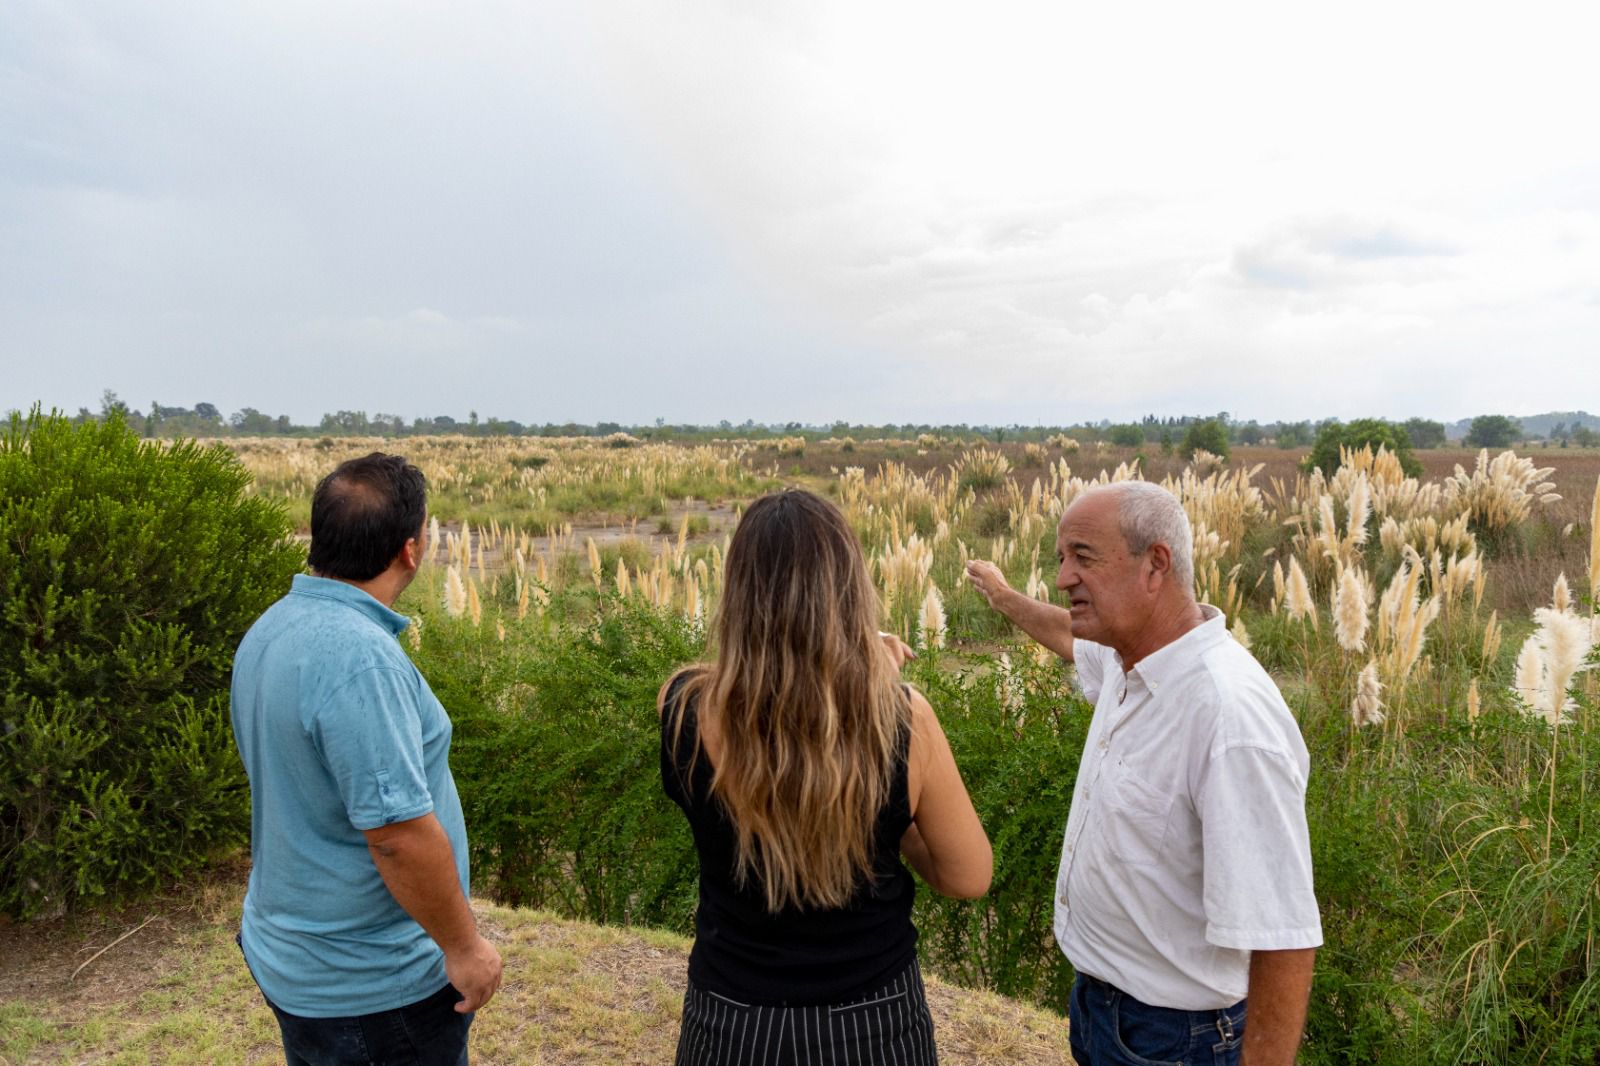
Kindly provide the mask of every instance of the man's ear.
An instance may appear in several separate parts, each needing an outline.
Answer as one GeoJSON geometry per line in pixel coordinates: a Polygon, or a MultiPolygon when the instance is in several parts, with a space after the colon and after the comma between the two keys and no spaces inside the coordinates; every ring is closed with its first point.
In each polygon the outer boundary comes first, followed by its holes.
{"type": "Polygon", "coordinates": [[[1153,591],[1156,586],[1157,577],[1163,582],[1171,577],[1172,569],[1172,556],[1171,549],[1165,543],[1157,542],[1151,546],[1148,552],[1148,564],[1150,568],[1150,583],[1153,591]]]}
{"type": "Polygon", "coordinates": [[[407,540],[398,554],[397,559],[405,568],[409,572],[417,571],[422,561],[422,545],[419,537],[414,537],[407,540]]]}

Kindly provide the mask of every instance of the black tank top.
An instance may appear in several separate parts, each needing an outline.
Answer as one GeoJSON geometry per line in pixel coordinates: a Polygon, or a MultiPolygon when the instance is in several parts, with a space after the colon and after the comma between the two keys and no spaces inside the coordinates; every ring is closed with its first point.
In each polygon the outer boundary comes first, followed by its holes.
{"type": "Polygon", "coordinates": [[[661,771],[664,790],[686,813],[699,857],[700,881],[695,940],[689,959],[688,977],[699,987],[746,1003],[798,1006],[840,1002],[880,988],[914,959],[917,932],[910,918],[915,890],[914,880],[899,858],[899,841],[911,823],[907,777],[908,725],[897,740],[889,796],[874,825],[871,854],[875,879],[862,882],[846,907],[825,909],[788,907],[776,913],[768,912],[760,885],[753,881],[741,889],[734,878],[736,837],[732,823],[710,792],[712,769],[703,751],[690,771],[698,730],[696,701],[691,698],[683,709],[683,726],[674,751],[673,724],[686,677],[680,676],[668,690],[662,722],[661,771]]]}

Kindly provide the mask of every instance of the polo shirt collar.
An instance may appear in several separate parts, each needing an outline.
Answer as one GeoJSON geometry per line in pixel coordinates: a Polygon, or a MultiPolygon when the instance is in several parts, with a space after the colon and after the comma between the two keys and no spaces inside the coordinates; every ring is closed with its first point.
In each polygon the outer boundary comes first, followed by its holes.
{"type": "Polygon", "coordinates": [[[1153,693],[1167,683],[1176,680],[1192,666],[1196,655],[1229,636],[1224,615],[1216,606],[1202,603],[1199,607],[1205,620],[1176,640],[1142,658],[1128,673],[1137,676],[1153,693]]]}
{"type": "Polygon", "coordinates": [[[319,598],[334,600],[355,609],[395,635],[399,634],[411,623],[409,618],[394,611],[361,589],[344,581],[297,573],[292,579],[291,594],[313,596],[319,598]]]}

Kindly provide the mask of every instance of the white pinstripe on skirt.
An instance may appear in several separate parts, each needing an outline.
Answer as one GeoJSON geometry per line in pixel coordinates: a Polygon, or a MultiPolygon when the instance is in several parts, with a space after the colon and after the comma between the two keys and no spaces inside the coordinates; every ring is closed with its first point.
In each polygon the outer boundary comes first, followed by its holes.
{"type": "Polygon", "coordinates": [[[674,1066],[937,1066],[932,1023],[916,958],[880,990],[840,1004],[797,1007],[766,1006],[743,1003],[688,983],[674,1066]]]}

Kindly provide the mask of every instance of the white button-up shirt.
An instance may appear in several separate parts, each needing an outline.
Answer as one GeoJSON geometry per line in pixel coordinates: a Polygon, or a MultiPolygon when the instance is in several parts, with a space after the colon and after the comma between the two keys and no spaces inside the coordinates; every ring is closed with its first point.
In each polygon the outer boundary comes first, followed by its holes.
{"type": "Polygon", "coordinates": [[[1076,970],[1111,983],[1146,1003],[1183,1010],[1212,1010],[1232,1005],[1246,995],[1250,951],[1316,947],[1322,943],[1304,807],[1309,758],[1297,725],[1268,673],[1229,635],[1221,611],[1203,604],[1206,622],[1124,671],[1117,653],[1102,645],[1074,640],[1074,658],[1083,693],[1096,706],[1078,772],[1056,885],[1054,936],[1076,970]]]}

